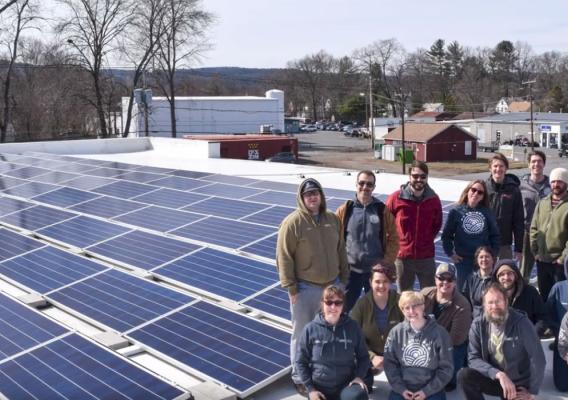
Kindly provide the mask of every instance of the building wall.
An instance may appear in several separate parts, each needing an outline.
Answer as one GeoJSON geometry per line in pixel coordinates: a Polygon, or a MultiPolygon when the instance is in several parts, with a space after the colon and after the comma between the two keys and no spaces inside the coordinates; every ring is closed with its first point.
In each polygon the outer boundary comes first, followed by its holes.
{"type": "Polygon", "coordinates": [[[450,127],[432,139],[427,143],[426,156],[426,161],[430,162],[439,161],[458,161],[475,160],[477,157],[477,141],[473,138],[455,127],[450,127]],[[471,142],[471,154],[466,156],[465,152],[465,142],[471,142]]]}

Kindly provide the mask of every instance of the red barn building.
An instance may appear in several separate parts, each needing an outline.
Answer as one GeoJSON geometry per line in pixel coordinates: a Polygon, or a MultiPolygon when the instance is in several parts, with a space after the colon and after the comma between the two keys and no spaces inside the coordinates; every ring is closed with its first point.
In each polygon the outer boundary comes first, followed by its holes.
{"type": "MultiPolygon", "coordinates": [[[[405,149],[412,149],[416,160],[427,162],[448,161],[460,161],[475,160],[477,157],[477,138],[463,129],[453,124],[433,123],[409,123],[405,125],[405,149]]],[[[384,136],[385,144],[402,144],[402,127],[401,125],[384,136]]]]}

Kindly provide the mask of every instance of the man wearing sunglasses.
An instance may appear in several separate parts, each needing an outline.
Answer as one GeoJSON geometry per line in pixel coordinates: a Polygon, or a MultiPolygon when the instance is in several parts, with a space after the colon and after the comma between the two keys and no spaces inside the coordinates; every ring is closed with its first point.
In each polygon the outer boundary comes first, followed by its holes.
{"type": "Polygon", "coordinates": [[[430,187],[427,182],[428,174],[428,167],[426,163],[416,160],[411,164],[409,182],[390,195],[386,202],[387,207],[395,217],[397,232],[400,239],[398,255],[395,263],[397,275],[397,282],[399,291],[413,290],[414,281],[417,276],[421,288],[434,286],[435,263],[434,258],[435,252],[434,241],[442,225],[442,209],[441,202],[438,196],[430,187]]]}
{"type": "Polygon", "coordinates": [[[345,312],[349,312],[360,296],[363,288],[367,294],[370,290],[370,283],[371,268],[379,262],[389,265],[393,265],[398,249],[398,238],[393,216],[383,202],[373,196],[373,191],[376,186],[376,176],[372,171],[364,170],[357,174],[355,199],[347,201],[337,209],[336,213],[342,224],[342,230],[346,246],[347,257],[350,268],[350,275],[347,287],[345,312]]]}

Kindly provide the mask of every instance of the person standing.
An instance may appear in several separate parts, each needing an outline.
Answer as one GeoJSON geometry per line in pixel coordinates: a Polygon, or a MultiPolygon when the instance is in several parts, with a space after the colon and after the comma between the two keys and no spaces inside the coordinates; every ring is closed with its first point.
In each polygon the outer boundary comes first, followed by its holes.
{"type": "Polygon", "coordinates": [[[489,246],[495,254],[500,249],[500,233],[493,213],[489,208],[489,202],[485,182],[481,180],[474,180],[468,184],[462,193],[457,203],[458,205],[450,211],[441,236],[444,250],[447,256],[451,258],[457,269],[457,284],[460,291],[463,287],[466,281],[474,271],[474,255],[479,246],[489,246]]]}
{"type": "Polygon", "coordinates": [[[489,159],[490,176],[486,179],[487,192],[489,199],[490,208],[494,212],[501,236],[500,250],[498,254],[498,258],[503,258],[520,260],[522,255],[523,247],[524,225],[524,214],[523,203],[520,188],[520,181],[518,177],[512,174],[506,174],[509,167],[508,159],[502,153],[497,153],[489,159]],[[514,256],[511,248],[514,243],[514,256]]]}
{"type": "Polygon", "coordinates": [[[373,191],[376,185],[376,177],[372,171],[364,170],[357,173],[356,192],[355,200],[348,200],[337,209],[336,213],[342,224],[348,262],[350,269],[350,275],[346,290],[347,302],[345,308],[345,312],[349,313],[359,297],[363,288],[367,294],[370,290],[370,283],[371,267],[379,262],[388,265],[393,265],[398,251],[398,238],[393,216],[383,202],[373,196],[373,191]]]}
{"type": "Polygon", "coordinates": [[[444,387],[450,382],[453,371],[452,344],[448,332],[431,317],[425,315],[424,296],[420,293],[405,290],[400,296],[399,305],[406,319],[393,328],[390,332],[385,345],[384,364],[384,370],[392,389],[388,400],[426,400],[441,400],[445,399],[444,387]]]}
{"type": "Polygon", "coordinates": [[[474,320],[469,335],[468,367],[462,369],[458,374],[458,381],[462,396],[467,400],[475,400],[484,399],[483,394],[509,399],[534,399],[539,392],[543,380],[546,362],[542,347],[533,325],[525,314],[509,308],[506,291],[497,283],[493,281],[486,289],[483,296],[484,314],[474,320]]]}
{"type": "Polygon", "coordinates": [[[537,263],[537,275],[539,292],[545,302],[554,283],[566,279],[563,268],[568,252],[568,170],[564,168],[556,168],[550,173],[551,193],[539,202],[536,207],[530,229],[530,245],[537,263]]]}
{"type": "Polygon", "coordinates": [[[387,207],[395,218],[397,231],[400,242],[398,254],[395,262],[398,288],[399,292],[412,290],[416,276],[422,288],[434,285],[435,263],[434,258],[435,252],[434,241],[442,226],[442,209],[441,202],[438,196],[430,187],[427,182],[428,178],[428,167],[426,163],[415,160],[411,165],[409,177],[409,182],[390,195],[387,200],[387,207]]]}
{"type": "Polygon", "coordinates": [[[297,209],[285,218],[279,228],[276,253],[276,262],[282,287],[287,289],[290,301],[292,328],[290,351],[292,366],[292,379],[299,393],[305,395],[307,391],[301,381],[296,369],[297,342],[305,326],[312,320],[319,310],[321,294],[324,288],[332,283],[347,284],[349,273],[344,243],[342,237],[341,224],[336,215],[326,209],[326,202],[323,190],[319,182],[311,177],[300,183],[297,196],[297,209]]]}
{"type": "Polygon", "coordinates": [[[523,201],[525,220],[525,229],[523,243],[523,249],[520,270],[524,280],[528,284],[535,263],[535,259],[530,247],[530,227],[535,208],[538,202],[543,198],[550,194],[551,190],[549,178],[544,173],[544,169],[546,162],[546,155],[537,149],[528,154],[528,163],[529,173],[521,177],[521,183],[520,188],[523,201]]]}

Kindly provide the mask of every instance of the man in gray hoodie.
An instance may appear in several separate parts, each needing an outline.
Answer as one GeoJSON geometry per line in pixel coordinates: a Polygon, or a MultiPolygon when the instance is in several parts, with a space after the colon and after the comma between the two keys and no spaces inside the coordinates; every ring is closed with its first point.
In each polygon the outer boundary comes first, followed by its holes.
{"type": "Polygon", "coordinates": [[[543,380],[546,361],[539,338],[533,325],[525,314],[509,308],[505,290],[498,283],[493,282],[486,289],[483,296],[484,314],[473,321],[469,336],[469,368],[464,368],[458,373],[458,378],[464,399],[473,400],[483,399],[483,393],[507,399],[534,399],[538,393],[543,380]]]}

